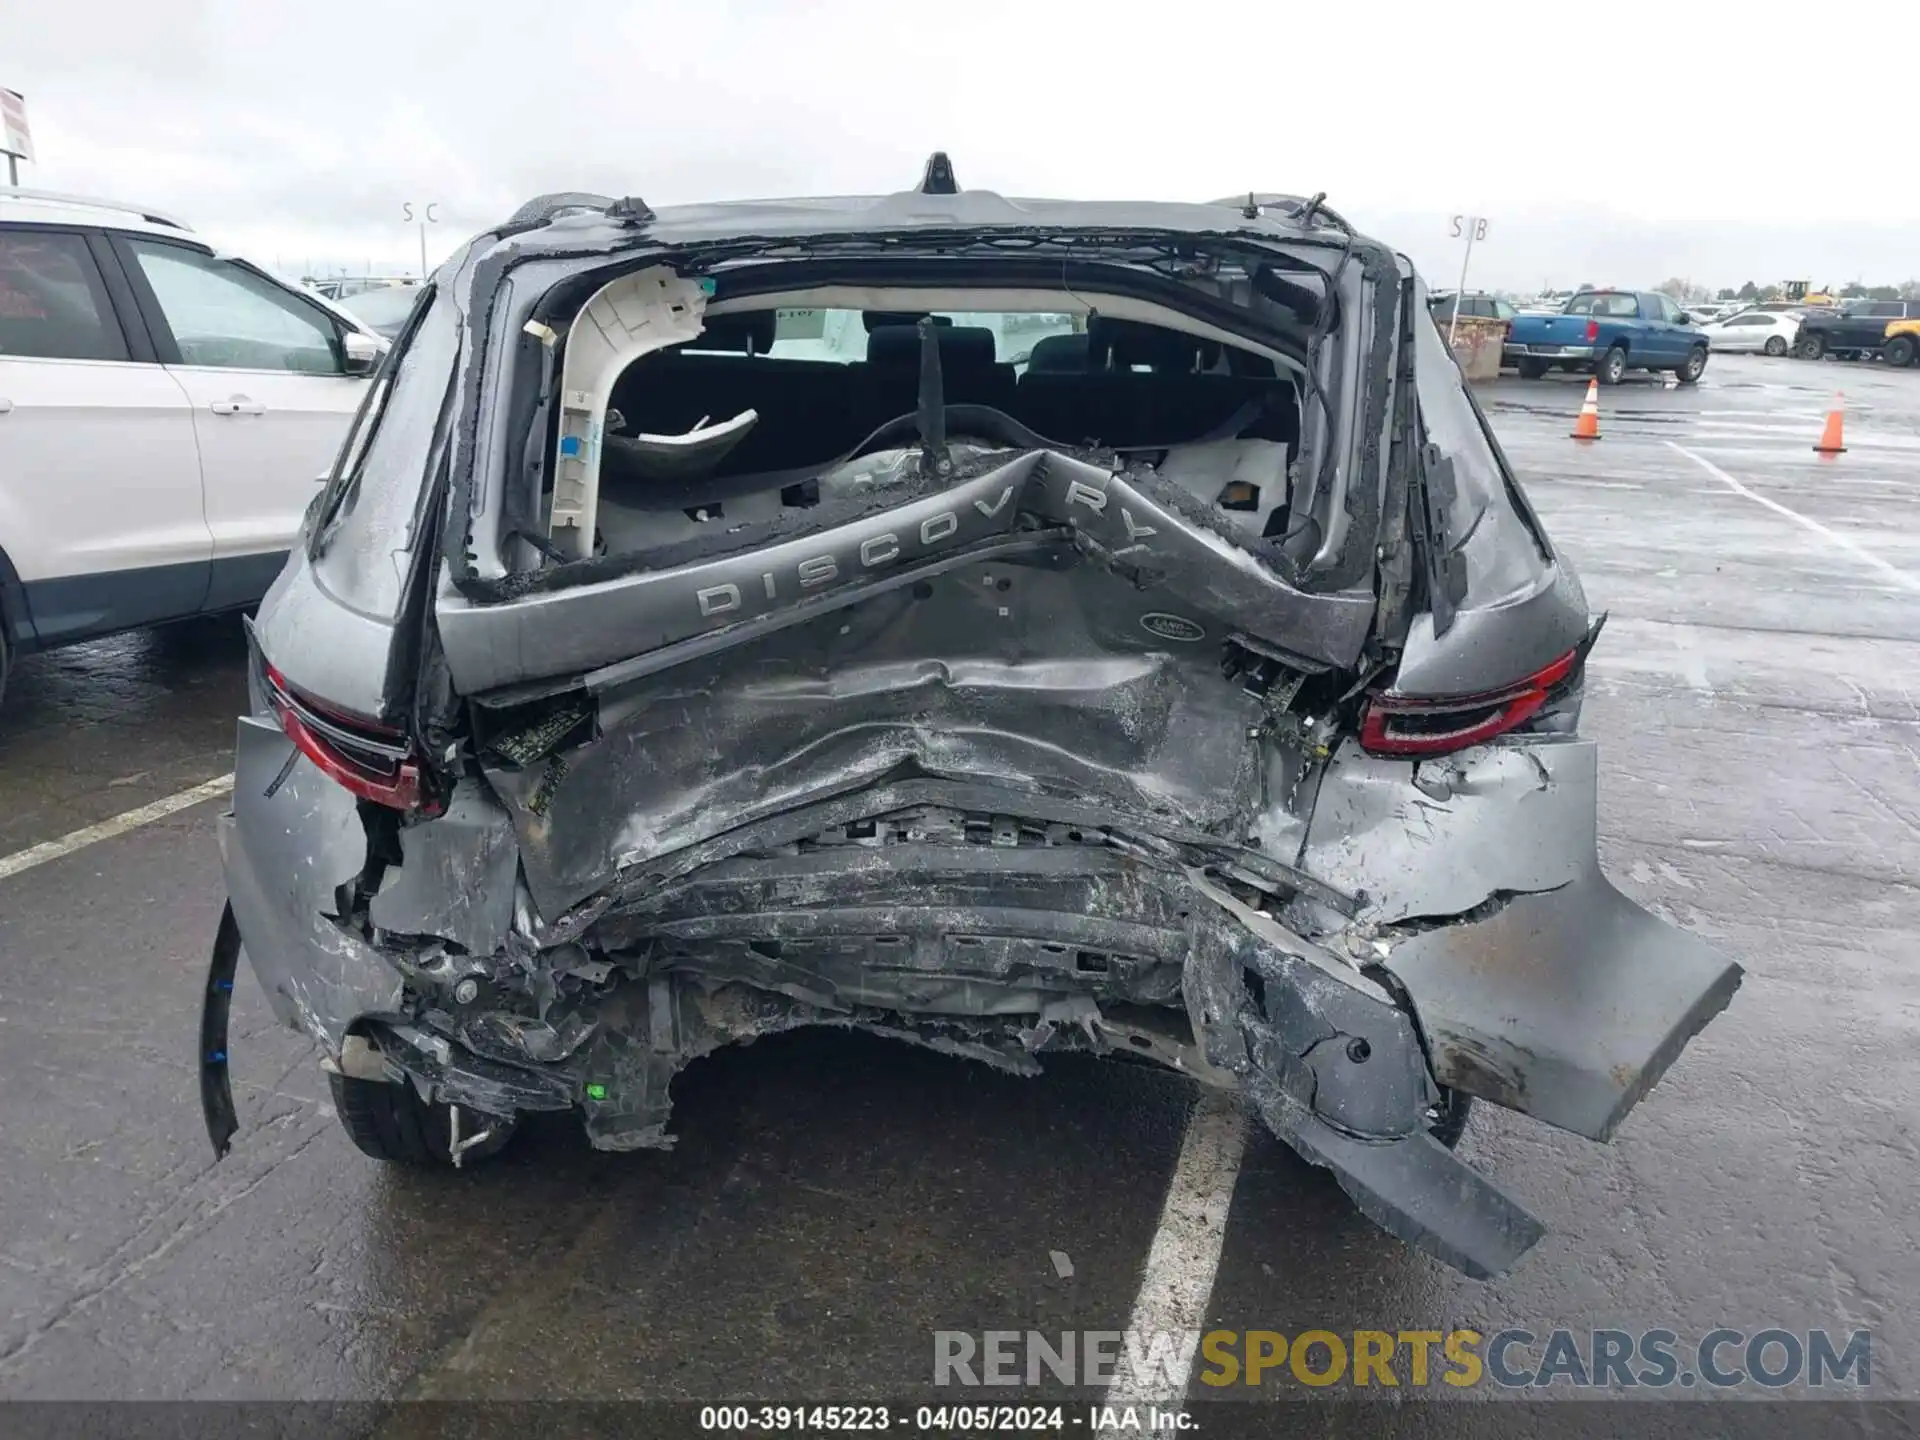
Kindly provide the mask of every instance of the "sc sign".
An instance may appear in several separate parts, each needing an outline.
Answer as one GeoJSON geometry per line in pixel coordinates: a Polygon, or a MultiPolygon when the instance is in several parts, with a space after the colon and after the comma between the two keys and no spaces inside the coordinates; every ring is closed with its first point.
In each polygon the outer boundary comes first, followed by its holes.
{"type": "Polygon", "coordinates": [[[1450,238],[1470,237],[1471,241],[1483,241],[1487,238],[1488,220],[1483,217],[1456,214],[1450,218],[1450,238]]]}

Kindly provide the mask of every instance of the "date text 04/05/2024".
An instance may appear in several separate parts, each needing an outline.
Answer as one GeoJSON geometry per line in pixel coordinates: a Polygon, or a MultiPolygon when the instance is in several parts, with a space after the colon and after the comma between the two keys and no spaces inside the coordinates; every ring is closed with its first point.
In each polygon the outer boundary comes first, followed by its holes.
{"type": "Polygon", "coordinates": [[[884,1405],[721,1405],[701,1407],[700,1428],[704,1431],[753,1433],[902,1430],[937,1433],[1008,1433],[1081,1429],[1096,1433],[1165,1434],[1192,1429],[1192,1418],[1185,1411],[1149,1405],[1101,1405],[1071,1410],[1061,1405],[958,1405],[918,1406],[909,1414],[884,1405]]]}

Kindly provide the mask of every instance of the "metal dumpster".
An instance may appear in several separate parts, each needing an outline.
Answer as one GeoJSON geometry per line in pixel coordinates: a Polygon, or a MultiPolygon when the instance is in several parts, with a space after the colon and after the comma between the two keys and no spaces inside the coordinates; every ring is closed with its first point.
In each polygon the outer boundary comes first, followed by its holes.
{"type": "MultiPolygon", "coordinates": [[[[1455,358],[1467,380],[1471,382],[1489,381],[1498,378],[1503,346],[1508,330],[1508,322],[1493,318],[1462,315],[1453,324],[1452,347],[1455,358]]],[[[1448,324],[1440,324],[1443,336],[1447,333],[1448,324]]]]}

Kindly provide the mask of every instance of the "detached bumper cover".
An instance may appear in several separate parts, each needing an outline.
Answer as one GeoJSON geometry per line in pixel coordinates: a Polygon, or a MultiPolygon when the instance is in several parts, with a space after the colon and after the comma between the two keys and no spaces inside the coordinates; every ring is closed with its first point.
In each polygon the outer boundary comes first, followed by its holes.
{"type": "Polygon", "coordinates": [[[1389,963],[1419,1013],[1438,1083],[1478,1096],[1589,1138],[1604,1141],[1675,1060],[1687,1042],[1729,1003],[1741,980],[1742,969],[1703,943],[1645,911],[1622,894],[1595,867],[1558,890],[1514,897],[1485,919],[1435,928],[1399,942],[1389,963]]]}
{"type": "Polygon", "coordinates": [[[1624,897],[1599,871],[1596,840],[1597,750],[1591,741],[1567,739],[1486,746],[1421,764],[1375,759],[1348,747],[1335,757],[1322,784],[1304,858],[1308,869],[1330,883],[1369,895],[1362,919],[1374,928],[1373,954],[1405,991],[1417,1013],[1436,1081],[1596,1140],[1606,1140],[1698,1032],[1728,1004],[1743,975],[1740,966],[1624,897]]]}

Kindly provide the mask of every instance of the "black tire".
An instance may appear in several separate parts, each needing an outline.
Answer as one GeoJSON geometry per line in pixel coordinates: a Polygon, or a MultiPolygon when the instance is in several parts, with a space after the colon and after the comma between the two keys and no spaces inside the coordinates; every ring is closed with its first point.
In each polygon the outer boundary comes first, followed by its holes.
{"type": "Polygon", "coordinates": [[[1596,363],[1595,372],[1602,386],[1611,386],[1619,384],[1624,377],[1627,366],[1628,357],[1626,347],[1619,345],[1615,345],[1610,347],[1596,363]]]}
{"type": "MultiPolygon", "coordinates": [[[[1883,353],[1885,362],[1891,367],[1904,368],[1912,364],[1916,353],[1915,337],[1903,334],[1894,337],[1887,342],[1883,353]]],[[[0,665],[0,678],[3,678],[3,665],[0,665]]]]}
{"type": "Polygon", "coordinates": [[[1523,357],[1517,361],[1518,372],[1521,378],[1532,380],[1543,378],[1550,368],[1550,362],[1534,357],[1523,357]]]}
{"type": "Polygon", "coordinates": [[[1798,359],[1819,361],[1825,354],[1826,346],[1823,338],[1818,334],[1799,336],[1793,352],[1798,359]]]}
{"type": "Polygon", "coordinates": [[[1706,366],[1708,358],[1708,348],[1703,344],[1690,349],[1687,358],[1675,372],[1679,384],[1690,385],[1698,381],[1706,366]]]}
{"type": "Polygon", "coordinates": [[[12,651],[7,632],[4,617],[0,615],[0,701],[4,701],[4,697],[11,666],[12,651]]]}
{"type": "MultiPolygon", "coordinates": [[[[451,1106],[424,1102],[410,1083],[392,1084],[329,1073],[330,1088],[341,1124],[358,1149],[376,1160],[431,1168],[450,1164],[451,1106]]],[[[490,1124],[498,1131],[492,1138],[463,1152],[462,1166],[496,1155],[510,1140],[514,1124],[463,1109],[461,1116],[463,1133],[470,1134],[490,1124]]]]}
{"type": "Polygon", "coordinates": [[[1457,1090],[1442,1088],[1440,1101],[1429,1112],[1429,1134],[1448,1150],[1454,1150],[1461,1140],[1470,1118],[1473,1104],[1473,1097],[1457,1090]]]}
{"type": "Polygon", "coordinates": [[[1784,337],[1779,335],[1775,335],[1768,338],[1764,344],[1763,351],[1767,356],[1778,358],[1786,355],[1789,347],[1784,337]]]}

